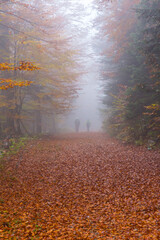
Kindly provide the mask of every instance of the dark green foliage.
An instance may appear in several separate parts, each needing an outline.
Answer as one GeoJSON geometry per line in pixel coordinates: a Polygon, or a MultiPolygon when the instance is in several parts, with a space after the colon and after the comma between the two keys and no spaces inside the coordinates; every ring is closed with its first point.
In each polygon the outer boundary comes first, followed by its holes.
{"type": "Polygon", "coordinates": [[[107,120],[105,120],[104,127],[114,136],[124,141],[138,143],[142,143],[148,139],[153,139],[157,142],[160,138],[160,57],[160,0],[148,1],[143,0],[134,10],[137,16],[136,23],[132,29],[132,31],[129,31],[129,36],[126,36],[128,44],[117,63],[110,62],[116,67],[116,77],[107,86],[105,92],[106,95],[104,103],[109,109],[109,116],[107,120]],[[106,96],[110,94],[110,98],[106,96]]]}

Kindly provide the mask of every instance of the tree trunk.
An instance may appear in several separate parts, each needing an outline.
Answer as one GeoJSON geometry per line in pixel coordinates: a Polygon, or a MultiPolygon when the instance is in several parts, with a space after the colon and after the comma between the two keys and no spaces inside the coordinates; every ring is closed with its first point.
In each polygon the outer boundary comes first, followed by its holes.
{"type": "Polygon", "coordinates": [[[53,116],[53,133],[56,133],[56,123],[54,113],[53,116]]]}
{"type": "Polygon", "coordinates": [[[9,134],[10,135],[14,135],[16,133],[15,128],[14,119],[13,115],[14,117],[14,110],[8,109],[6,123],[6,130],[7,136],[9,134]]]}
{"type": "Polygon", "coordinates": [[[0,139],[2,136],[2,123],[0,121],[0,139]]]}
{"type": "Polygon", "coordinates": [[[36,124],[36,134],[41,134],[42,130],[42,118],[40,110],[36,110],[36,122],[35,120],[36,124]]]}
{"type": "Polygon", "coordinates": [[[20,119],[17,119],[16,122],[16,127],[17,125],[16,131],[17,135],[22,135],[21,126],[21,124],[20,119]]]}

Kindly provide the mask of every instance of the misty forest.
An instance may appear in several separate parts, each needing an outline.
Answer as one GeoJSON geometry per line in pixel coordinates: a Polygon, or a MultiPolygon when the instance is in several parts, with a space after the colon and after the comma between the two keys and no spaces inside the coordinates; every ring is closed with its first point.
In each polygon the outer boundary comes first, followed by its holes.
{"type": "Polygon", "coordinates": [[[22,0],[0,0],[0,239],[19,240],[53,239],[72,240],[121,240],[160,240],[159,223],[160,153],[160,0],[22,0]]]}

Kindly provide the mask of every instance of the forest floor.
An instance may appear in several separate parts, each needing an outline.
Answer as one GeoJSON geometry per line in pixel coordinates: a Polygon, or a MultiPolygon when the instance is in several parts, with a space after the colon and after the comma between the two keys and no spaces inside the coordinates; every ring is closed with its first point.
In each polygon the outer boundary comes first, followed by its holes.
{"type": "Polygon", "coordinates": [[[158,233],[158,220],[160,216],[158,209],[158,201],[160,185],[159,176],[160,152],[157,150],[148,150],[144,147],[138,147],[127,145],[123,145],[112,139],[108,139],[103,135],[99,133],[82,133],[67,135],[55,138],[36,140],[29,142],[25,148],[16,155],[10,157],[5,165],[0,177],[0,212],[1,216],[0,221],[0,239],[16,239],[20,240],[43,239],[82,240],[89,239],[93,240],[100,239],[124,239],[133,240],[142,239],[146,240],[151,239],[160,239],[158,233]]]}

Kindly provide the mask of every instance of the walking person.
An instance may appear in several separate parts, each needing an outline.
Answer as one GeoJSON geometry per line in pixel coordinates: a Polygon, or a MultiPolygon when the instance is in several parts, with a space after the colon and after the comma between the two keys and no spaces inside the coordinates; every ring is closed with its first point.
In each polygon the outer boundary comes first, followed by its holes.
{"type": "Polygon", "coordinates": [[[80,122],[79,118],[78,120],[77,118],[75,121],[75,131],[78,132],[79,132],[80,122]]]}
{"type": "Polygon", "coordinates": [[[86,124],[87,128],[88,133],[90,130],[91,122],[88,120],[86,124]]]}

